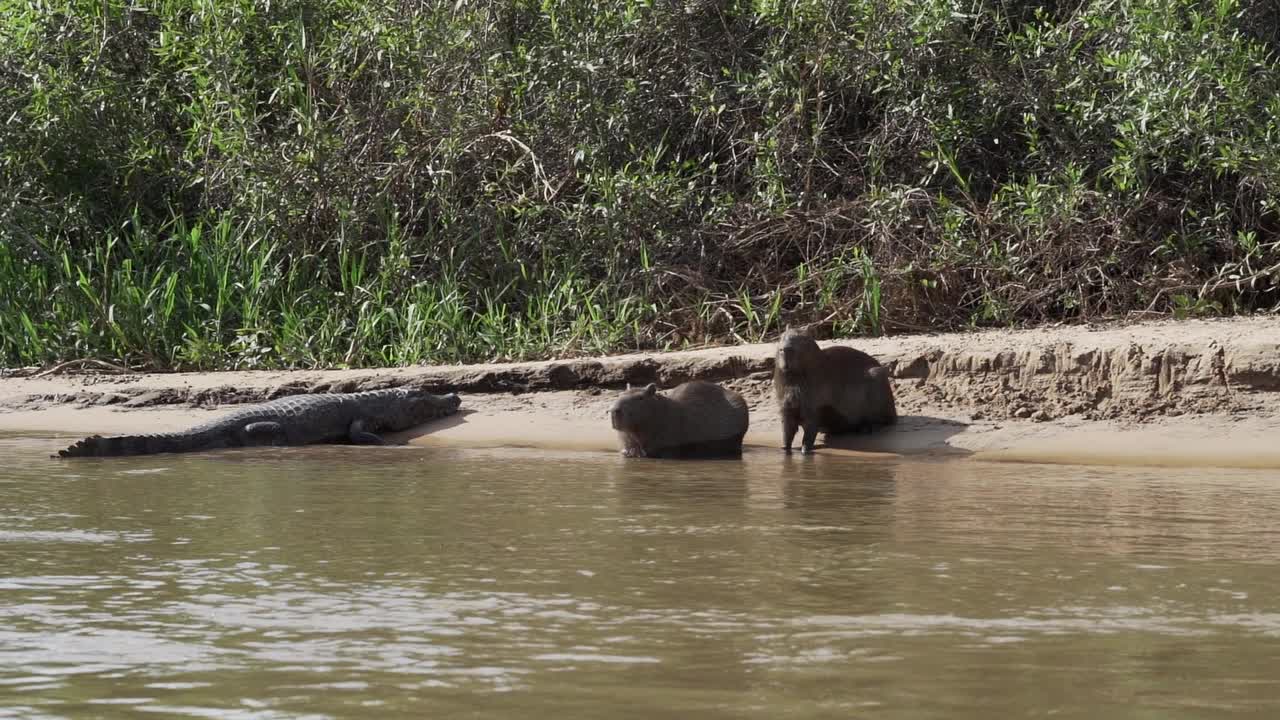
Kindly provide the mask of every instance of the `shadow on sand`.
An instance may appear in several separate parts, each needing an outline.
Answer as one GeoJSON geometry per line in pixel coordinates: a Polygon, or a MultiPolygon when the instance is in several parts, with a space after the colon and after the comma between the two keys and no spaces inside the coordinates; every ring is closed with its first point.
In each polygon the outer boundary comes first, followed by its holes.
{"type": "Polygon", "coordinates": [[[388,442],[398,444],[408,444],[414,439],[422,437],[467,423],[466,416],[475,413],[474,409],[462,407],[455,414],[442,418],[434,419],[404,431],[389,433],[385,436],[388,442]]]}
{"type": "Polygon", "coordinates": [[[866,433],[854,433],[823,436],[823,441],[817,445],[817,449],[860,452],[881,452],[907,455],[925,453],[933,455],[970,455],[971,451],[951,446],[948,441],[953,436],[965,431],[969,424],[950,419],[916,415],[900,416],[896,425],[866,433]]]}

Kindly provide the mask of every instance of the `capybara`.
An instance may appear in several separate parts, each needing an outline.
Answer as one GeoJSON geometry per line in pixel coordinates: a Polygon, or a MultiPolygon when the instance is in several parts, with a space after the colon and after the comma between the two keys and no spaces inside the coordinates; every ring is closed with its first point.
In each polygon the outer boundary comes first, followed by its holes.
{"type": "Polygon", "coordinates": [[[612,427],[617,431],[622,447],[622,454],[627,457],[680,458],[727,456],[739,455],[749,423],[748,405],[739,394],[710,382],[690,381],[662,394],[652,382],[642,389],[630,389],[622,393],[610,411],[612,427]]]}
{"type": "Polygon", "coordinates": [[[798,428],[803,427],[802,453],[812,453],[818,431],[830,434],[867,431],[896,422],[897,413],[888,370],[866,353],[849,347],[837,346],[822,349],[810,334],[789,328],[781,338],[777,352],[773,379],[774,393],[782,417],[784,448],[789,453],[798,428]]]}

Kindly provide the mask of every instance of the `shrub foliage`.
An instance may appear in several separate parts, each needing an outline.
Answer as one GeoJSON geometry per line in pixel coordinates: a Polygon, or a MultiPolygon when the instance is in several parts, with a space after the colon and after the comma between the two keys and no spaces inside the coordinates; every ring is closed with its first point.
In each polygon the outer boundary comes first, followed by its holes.
{"type": "Polygon", "coordinates": [[[1085,320],[1143,313],[1226,313],[1275,308],[1280,267],[1280,17],[1266,0],[654,0],[455,2],[389,0],[30,0],[0,4],[0,362],[13,366],[91,355],[156,368],[366,365],[518,358],[762,339],[787,322],[825,322],[839,335],[1085,320]]]}

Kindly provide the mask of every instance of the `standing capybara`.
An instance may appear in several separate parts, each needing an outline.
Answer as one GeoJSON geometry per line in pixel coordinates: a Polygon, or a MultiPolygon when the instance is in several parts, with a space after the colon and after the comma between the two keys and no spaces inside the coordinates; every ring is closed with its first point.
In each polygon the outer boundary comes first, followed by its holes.
{"type": "Polygon", "coordinates": [[[897,413],[888,370],[866,353],[849,347],[837,346],[821,349],[812,335],[789,328],[782,336],[777,353],[773,379],[774,393],[782,417],[784,448],[789,453],[798,427],[803,427],[802,453],[812,453],[818,431],[830,434],[866,431],[896,422],[897,413]]]}
{"type": "Polygon", "coordinates": [[[618,432],[623,455],[628,457],[679,458],[726,456],[739,455],[749,423],[748,407],[743,398],[737,393],[710,382],[692,381],[660,394],[652,383],[641,389],[629,389],[620,396],[610,411],[612,427],[618,432]]]}

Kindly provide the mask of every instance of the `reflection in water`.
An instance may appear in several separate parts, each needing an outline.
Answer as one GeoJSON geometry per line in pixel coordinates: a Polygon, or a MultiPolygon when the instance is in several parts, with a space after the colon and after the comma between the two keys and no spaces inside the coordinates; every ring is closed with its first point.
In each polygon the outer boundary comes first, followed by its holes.
{"type": "Polygon", "coordinates": [[[745,508],[748,491],[746,478],[747,466],[740,458],[717,460],[703,460],[657,465],[658,461],[644,459],[615,464],[607,468],[605,476],[619,485],[619,502],[631,510],[688,509],[698,513],[710,510],[719,513],[735,507],[745,508]]]}
{"type": "Polygon", "coordinates": [[[784,507],[801,523],[816,529],[827,528],[847,532],[859,529],[873,529],[881,533],[891,523],[898,468],[896,464],[881,462],[856,462],[841,458],[802,458],[796,461],[789,457],[783,465],[780,481],[783,488],[784,507]]]}
{"type": "Polygon", "coordinates": [[[1202,717],[1206,707],[1241,716],[1271,717],[1280,694],[1273,667],[1280,652],[1276,526],[1280,489],[1277,476],[1248,473],[869,461],[834,454],[803,457],[750,449],[740,461],[627,461],[611,453],[326,447],[51,463],[41,442],[5,440],[3,450],[18,458],[0,478],[0,717],[109,716],[146,709],[164,717],[417,717],[444,714],[526,717],[822,717],[866,714],[903,718],[1028,716],[1202,717]]]}

